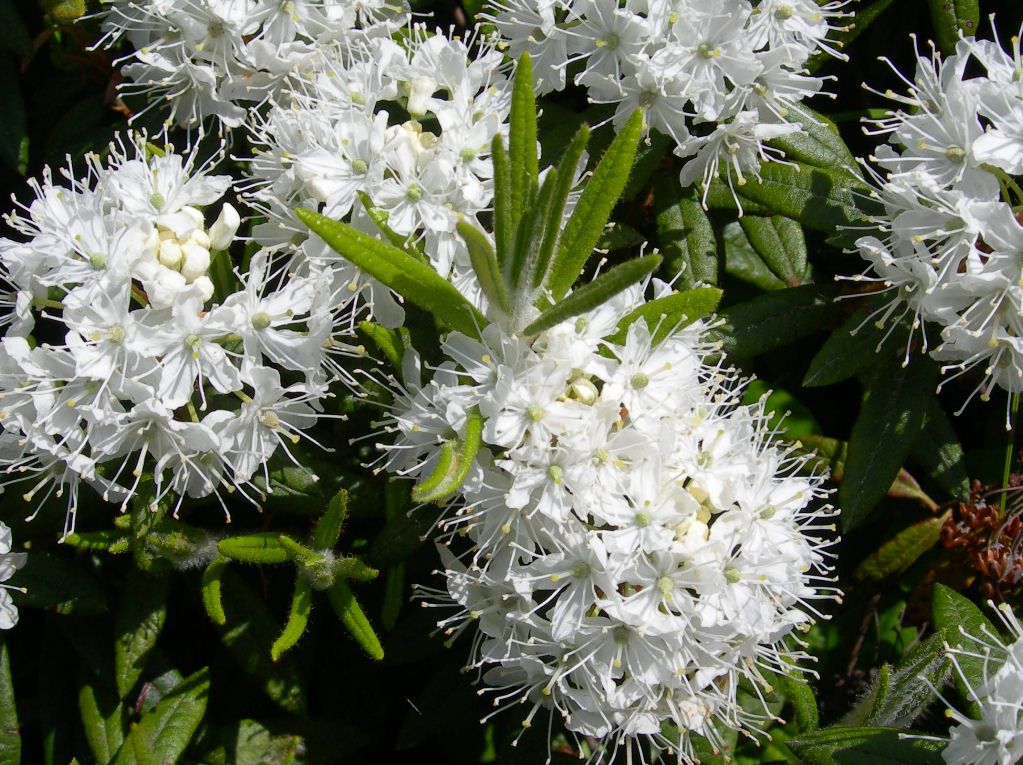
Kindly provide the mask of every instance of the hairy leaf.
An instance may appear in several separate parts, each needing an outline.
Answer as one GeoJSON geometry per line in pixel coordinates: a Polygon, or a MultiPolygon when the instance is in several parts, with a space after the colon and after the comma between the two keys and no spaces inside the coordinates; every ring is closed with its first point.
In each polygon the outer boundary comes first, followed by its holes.
{"type": "Polygon", "coordinates": [[[615,295],[645,278],[661,264],[660,255],[648,255],[630,260],[609,270],[571,293],[566,297],[548,308],[536,319],[521,331],[524,336],[535,335],[572,317],[594,309],[603,304],[615,295]]]}
{"type": "Polygon", "coordinates": [[[295,212],[296,216],[333,249],[354,264],[411,302],[431,313],[449,327],[470,336],[478,337],[479,329],[487,325],[488,321],[453,285],[430,267],[397,248],[361,232],[343,223],[332,220],[313,211],[299,208],[295,212]]]}
{"type": "Polygon", "coordinates": [[[952,675],[957,691],[968,707],[970,715],[979,719],[980,707],[970,693],[970,688],[978,688],[984,681],[986,673],[984,655],[993,637],[998,635],[998,631],[979,608],[970,600],[954,590],[941,584],[935,584],[931,605],[935,627],[946,634],[949,645],[968,653],[956,656],[957,669],[953,669],[952,675]]]}
{"type": "Polygon", "coordinates": [[[639,319],[643,319],[652,333],[653,343],[660,342],[672,332],[685,327],[697,320],[713,313],[721,299],[722,290],[712,287],[702,287],[676,293],[644,303],[631,311],[622,318],[613,334],[608,337],[609,342],[616,344],[624,343],[627,337],[629,326],[639,319]]]}
{"type": "Polygon", "coordinates": [[[208,668],[204,668],[181,682],[172,693],[166,696],[134,726],[117,754],[114,765],[174,765],[185,751],[205,713],[210,684],[208,668]]]}
{"type": "Polygon", "coordinates": [[[384,651],[368,619],[355,598],[354,594],[343,579],[338,579],[326,592],[330,603],[339,617],[343,625],[362,647],[370,657],[376,660],[381,660],[384,656],[384,651]]]}
{"type": "Polygon", "coordinates": [[[465,429],[459,438],[446,443],[434,472],[425,478],[413,488],[412,495],[413,500],[418,503],[426,503],[443,501],[453,495],[463,484],[473,464],[481,442],[484,421],[478,410],[474,408],[467,415],[465,429]]]}
{"type": "Polygon", "coordinates": [[[271,659],[276,663],[284,653],[297,644],[307,627],[312,604],[312,585],[310,579],[300,572],[296,577],[293,595],[287,621],[281,634],[275,641],[271,647],[271,659]]]}
{"type": "Polygon", "coordinates": [[[220,554],[236,561],[255,564],[278,564],[287,562],[290,558],[288,551],[281,542],[277,533],[273,532],[261,532],[251,534],[229,537],[219,541],[217,547],[220,554]]]}
{"type": "Polygon", "coordinates": [[[627,182],[643,127],[643,113],[638,108],[621,129],[593,172],[564,228],[547,283],[553,299],[557,301],[566,294],[579,275],[604,230],[605,225],[627,182]]]}
{"type": "Polygon", "coordinates": [[[947,55],[952,55],[961,36],[972,36],[977,33],[980,19],[980,12],[978,0],[929,0],[930,12],[938,45],[943,53],[947,55]]]}
{"type": "Polygon", "coordinates": [[[19,765],[21,761],[21,740],[11,672],[9,652],[5,641],[0,638],[0,765],[19,765]]]}
{"type": "Polygon", "coordinates": [[[940,752],[946,742],[903,738],[899,729],[870,727],[847,727],[835,726],[803,734],[798,738],[788,740],[787,745],[806,765],[944,765],[940,752]]]}

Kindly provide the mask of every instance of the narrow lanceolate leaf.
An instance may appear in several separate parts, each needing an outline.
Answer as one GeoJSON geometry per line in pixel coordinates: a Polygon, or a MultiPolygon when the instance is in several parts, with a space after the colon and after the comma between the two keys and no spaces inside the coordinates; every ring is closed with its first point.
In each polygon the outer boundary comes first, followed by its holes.
{"type": "Polygon", "coordinates": [[[564,228],[547,283],[549,289],[555,301],[560,300],[576,280],[604,229],[605,225],[627,182],[643,128],[643,113],[638,108],[620,131],[593,172],[564,228]]]}
{"type": "Polygon", "coordinates": [[[300,572],[296,577],[293,595],[287,621],[280,636],[276,639],[271,648],[271,659],[276,663],[284,653],[295,645],[304,633],[307,626],[312,604],[312,587],[311,580],[300,572]]]}
{"type": "Polygon", "coordinates": [[[886,691],[875,698],[865,722],[868,726],[907,727],[936,699],[932,688],[940,688],[945,682],[952,664],[944,648],[947,633],[941,630],[912,648],[889,675],[886,691]]]}
{"type": "Polygon", "coordinates": [[[260,564],[278,564],[287,562],[290,558],[288,551],[279,540],[279,535],[273,532],[261,532],[222,539],[217,546],[220,554],[234,560],[247,563],[260,564]]]}
{"type": "Polygon", "coordinates": [[[978,0],[929,0],[930,12],[938,44],[942,52],[949,55],[955,52],[956,45],[961,36],[972,36],[976,34],[980,19],[980,13],[978,0]]]}
{"type": "Polygon", "coordinates": [[[433,473],[415,486],[412,492],[412,500],[418,503],[440,502],[450,497],[461,487],[470,470],[481,442],[484,419],[477,409],[473,408],[467,415],[463,434],[457,439],[447,442],[441,450],[440,459],[433,473]]]}
{"type": "Polygon", "coordinates": [[[371,658],[378,660],[383,659],[384,651],[369,621],[346,582],[342,579],[338,579],[326,592],[330,603],[339,617],[344,626],[371,658]]]}
{"type": "Polygon", "coordinates": [[[518,60],[513,86],[511,110],[509,120],[509,144],[511,208],[512,221],[519,219],[532,202],[531,191],[537,184],[538,172],[536,107],[532,64],[529,55],[524,53],[518,60]]]}
{"type": "Polygon", "coordinates": [[[510,312],[510,303],[502,269],[498,262],[495,250],[483,232],[465,221],[459,221],[456,226],[458,232],[466,244],[472,266],[480,286],[490,303],[506,314],[510,312]]]}
{"type": "Polygon", "coordinates": [[[913,446],[911,454],[914,460],[930,473],[931,478],[953,498],[966,501],[970,496],[970,484],[963,449],[948,417],[937,398],[933,398],[928,401],[926,412],[926,421],[920,434],[913,446]]]}
{"type": "Polygon", "coordinates": [[[493,197],[494,215],[494,234],[496,254],[499,263],[503,269],[507,268],[511,257],[512,241],[514,234],[514,225],[518,218],[513,216],[511,200],[511,167],[509,158],[501,134],[496,134],[491,142],[491,155],[494,171],[494,193],[493,197]]]}
{"type": "Polygon", "coordinates": [[[211,621],[215,624],[223,626],[226,622],[226,616],[223,608],[222,597],[222,575],[228,564],[228,559],[224,557],[216,557],[204,570],[201,583],[201,595],[204,608],[211,621]]]}
{"type": "Polygon", "coordinates": [[[720,314],[725,324],[711,332],[712,337],[721,341],[724,352],[738,357],[752,357],[780,347],[820,329],[839,315],[842,307],[834,302],[831,292],[812,285],[804,285],[767,294],[730,308],[720,314]]]}
{"type": "Polygon", "coordinates": [[[313,546],[318,550],[325,550],[332,549],[337,543],[344,523],[348,515],[349,507],[349,496],[347,491],[341,489],[331,500],[325,512],[317,523],[313,535],[313,546]]]}
{"type": "MultiPolygon", "coordinates": [[[[126,708],[111,688],[95,680],[84,668],[80,676],[78,700],[84,733],[90,749],[98,763],[109,763],[123,744],[127,720],[126,708]]],[[[4,751],[2,740],[0,740],[0,751],[4,751]]],[[[6,764],[0,755],[0,763],[6,764]]]]}
{"type": "Polygon", "coordinates": [[[561,240],[563,216],[578,165],[589,140],[590,132],[589,127],[583,123],[569,145],[557,167],[557,181],[548,203],[543,238],[536,258],[531,287],[536,290],[546,281],[553,257],[561,240]]]}
{"type": "Polygon", "coordinates": [[[126,578],[119,607],[115,615],[115,638],[114,649],[116,686],[119,697],[125,699],[137,683],[144,669],[165,621],[167,596],[169,591],[169,579],[164,576],[150,576],[133,569],[126,578]]]}
{"type": "MultiPolygon", "coordinates": [[[[809,387],[830,385],[852,377],[875,362],[883,335],[869,321],[869,317],[881,304],[871,299],[862,306],[826,340],[811,362],[803,380],[803,385],[809,387]]],[[[885,347],[891,342],[893,347],[900,341],[904,343],[907,339],[906,333],[896,327],[894,335],[884,342],[885,347]]]]}
{"type": "Polygon", "coordinates": [[[753,285],[761,291],[769,292],[786,289],[786,283],[774,274],[755,249],[738,221],[733,221],[725,225],[721,231],[720,241],[724,251],[725,270],[727,274],[753,285]]]}
{"type": "Polygon", "coordinates": [[[535,200],[519,219],[509,269],[505,273],[506,282],[514,291],[515,297],[511,299],[517,308],[522,297],[531,295],[532,291],[530,288],[548,220],[546,213],[557,185],[557,170],[551,169],[547,174],[541,187],[535,196],[535,200]]]}
{"type": "Polygon", "coordinates": [[[931,607],[935,628],[943,631],[946,635],[949,645],[964,652],[956,656],[959,671],[953,669],[952,677],[960,697],[966,702],[970,716],[979,719],[980,713],[979,705],[970,694],[970,688],[977,689],[985,680],[985,662],[983,657],[993,637],[999,633],[980,609],[972,601],[950,588],[937,583],[934,588],[931,607]]]}
{"type": "Polygon", "coordinates": [[[117,529],[110,529],[80,533],[72,533],[62,539],[63,543],[81,550],[92,552],[104,552],[114,554],[127,552],[129,548],[128,536],[122,531],[117,529]]]}
{"type": "Polygon", "coordinates": [[[185,751],[205,713],[210,684],[208,668],[204,668],[181,682],[171,693],[166,696],[132,728],[128,737],[122,745],[113,765],[174,765],[185,751]]]}
{"type": "Polygon", "coordinates": [[[410,345],[409,334],[407,329],[403,327],[392,329],[367,321],[363,321],[358,324],[358,331],[373,343],[398,376],[402,371],[402,361],[405,351],[410,345]]]}
{"type": "Polygon", "coordinates": [[[9,653],[5,642],[0,638],[0,765],[18,765],[21,761],[21,741],[11,673],[9,653]]]}
{"type": "Polygon", "coordinates": [[[356,581],[371,581],[379,576],[379,570],[369,566],[357,557],[349,556],[343,556],[337,558],[334,562],[334,572],[335,576],[356,581]]]}
{"type": "Polygon", "coordinates": [[[625,342],[629,326],[639,319],[643,319],[652,333],[653,340],[655,344],[666,337],[672,332],[683,328],[697,320],[711,314],[717,307],[722,295],[722,290],[711,287],[701,287],[671,294],[643,304],[624,316],[619,323],[614,334],[608,338],[609,342],[620,345],[625,342]]]}
{"type": "Polygon", "coordinates": [[[661,256],[655,254],[633,259],[611,269],[573,292],[546,310],[535,320],[521,331],[524,336],[535,335],[572,317],[591,310],[607,302],[610,298],[642,280],[656,269],[661,263],[661,256]]]}
{"type": "Polygon", "coordinates": [[[798,732],[803,733],[817,728],[819,723],[819,716],[816,699],[813,690],[805,680],[796,677],[781,675],[783,691],[793,709],[794,719],[798,732]]]}
{"type": "Polygon", "coordinates": [[[97,613],[108,609],[107,593],[103,584],[90,567],[77,560],[39,551],[29,555],[24,566],[14,573],[8,584],[25,588],[26,592],[18,592],[14,594],[15,603],[20,607],[30,607],[48,610],[62,615],[73,614],[80,615],[97,613]]]}
{"type": "Polygon", "coordinates": [[[665,268],[670,276],[680,275],[677,285],[682,288],[690,288],[698,284],[716,285],[718,280],[718,255],[717,242],[712,225],[698,198],[695,187],[681,188],[676,175],[671,173],[663,173],[654,180],[654,207],[660,251],[665,261],[665,268]]]}
{"type": "MultiPolygon", "coordinates": [[[[392,229],[388,224],[388,217],[386,212],[375,205],[367,193],[360,190],[357,194],[364,209],[371,220],[385,236],[391,244],[407,252],[407,238],[392,229]]],[[[422,255],[417,250],[416,254],[422,255]]]]}
{"type": "Polygon", "coordinates": [[[297,209],[295,214],[333,249],[354,264],[411,302],[429,312],[449,327],[473,337],[478,337],[479,329],[487,325],[487,320],[450,282],[439,275],[432,268],[397,248],[363,233],[347,225],[306,209],[297,209]]]}
{"type": "Polygon", "coordinates": [[[826,168],[839,168],[856,174],[857,163],[855,157],[842,139],[834,123],[826,117],[800,103],[792,107],[786,115],[786,120],[803,128],[799,132],[773,139],[770,144],[784,150],[786,159],[800,162],[812,166],[826,168]]]}
{"type": "Polygon", "coordinates": [[[907,569],[939,541],[941,528],[949,517],[951,511],[946,511],[943,515],[926,519],[918,522],[902,530],[891,539],[885,542],[859,565],[854,573],[854,578],[858,581],[880,582],[907,569]]]}
{"type": "Polygon", "coordinates": [[[763,217],[747,215],[740,220],[740,224],[750,243],[762,261],[768,266],[772,273],[788,287],[798,286],[810,280],[806,243],[801,226],[793,220],[782,216],[763,217]]]}
{"type": "Polygon", "coordinates": [[[850,437],[844,475],[839,491],[839,505],[842,509],[841,520],[843,529],[850,530],[860,525],[881,498],[888,492],[924,425],[927,401],[933,394],[937,376],[937,365],[927,356],[918,356],[906,367],[902,366],[901,355],[890,352],[879,355],[874,369],[867,381],[859,413],[850,437]]]}
{"type": "Polygon", "coordinates": [[[947,742],[930,740],[903,738],[903,730],[892,728],[834,726],[803,734],[785,743],[806,765],[943,765],[944,761],[940,753],[947,742]]]}

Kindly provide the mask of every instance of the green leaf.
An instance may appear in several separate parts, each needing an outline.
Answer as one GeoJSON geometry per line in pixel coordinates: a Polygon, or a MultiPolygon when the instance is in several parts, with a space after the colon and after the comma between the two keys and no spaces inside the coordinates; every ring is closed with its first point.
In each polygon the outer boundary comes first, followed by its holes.
{"type": "Polygon", "coordinates": [[[383,603],[381,610],[381,621],[385,630],[389,631],[393,629],[397,623],[406,595],[405,584],[406,574],[404,561],[391,566],[387,571],[384,587],[383,603]]]}
{"type": "Polygon", "coordinates": [[[17,711],[12,679],[9,653],[5,641],[0,638],[0,765],[19,765],[21,761],[21,741],[17,711]]]}
{"type": "Polygon", "coordinates": [[[948,492],[951,497],[968,502],[970,495],[970,484],[963,449],[948,417],[937,398],[930,398],[927,403],[925,424],[911,450],[912,458],[925,469],[939,486],[948,492]]]}
{"type": "Polygon", "coordinates": [[[13,574],[9,584],[27,589],[24,593],[13,592],[15,603],[20,607],[41,608],[65,615],[72,614],[93,614],[108,610],[106,589],[89,567],[73,559],[44,552],[33,552],[27,558],[24,566],[13,574]]]}
{"type": "Polygon", "coordinates": [[[312,604],[312,583],[308,577],[300,573],[296,577],[292,600],[287,621],[280,635],[271,646],[271,660],[277,662],[284,653],[297,644],[307,627],[312,604]]]}
{"type": "Polygon", "coordinates": [[[639,282],[655,270],[661,264],[661,256],[655,254],[632,259],[607,271],[548,308],[536,319],[521,331],[524,336],[533,336],[572,317],[597,308],[625,289],[639,282]]]}
{"type": "Polygon", "coordinates": [[[217,543],[217,547],[220,554],[234,560],[247,563],[260,564],[277,564],[284,563],[290,560],[289,552],[279,539],[279,534],[272,532],[260,532],[251,534],[225,538],[217,543]]]}
{"type": "Polygon", "coordinates": [[[138,724],[132,726],[131,732],[120,749],[114,761],[114,765],[174,765],[183,754],[204,716],[210,684],[208,668],[204,668],[183,681],[150,712],[144,715],[138,724]]]}
{"type": "Polygon", "coordinates": [[[370,219],[392,245],[411,255],[418,255],[420,260],[425,260],[418,248],[413,246],[413,252],[409,253],[410,245],[407,237],[400,234],[390,227],[388,223],[388,213],[374,204],[368,194],[361,190],[356,193],[363,207],[370,219]]]}
{"type": "Polygon", "coordinates": [[[484,419],[475,407],[467,414],[464,432],[460,437],[447,441],[441,451],[437,466],[432,474],[426,477],[412,489],[412,499],[418,503],[440,502],[452,496],[461,486],[470,471],[481,442],[484,419]]]}
{"type": "Polygon", "coordinates": [[[90,532],[68,534],[62,541],[69,546],[88,552],[102,552],[117,554],[129,551],[128,537],[123,531],[116,529],[108,529],[90,532]]]}
{"type": "MultiPolygon", "coordinates": [[[[840,50],[854,40],[892,4],[893,0],[876,0],[868,5],[859,4],[856,9],[854,19],[838,30],[832,30],[828,36],[829,43],[840,50]]],[[[806,65],[807,71],[811,74],[815,73],[826,64],[836,60],[834,56],[822,50],[811,56],[806,65]]]]}
{"type": "Polygon", "coordinates": [[[296,216],[333,249],[354,264],[416,305],[431,313],[449,327],[472,337],[478,337],[479,329],[487,325],[488,321],[453,285],[430,267],[399,249],[367,235],[343,223],[332,220],[315,212],[300,208],[295,211],[296,216]]]}
{"type": "Polygon", "coordinates": [[[596,245],[596,249],[612,252],[639,246],[646,241],[644,235],[633,227],[623,223],[615,222],[606,229],[596,245]]]}
{"type": "Polygon", "coordinates": [[[557,302],[566,294],[579,275],[604,230],[607,221],[627,182],[643,128],[643,113],[638,108],[621,129],[593,172],[563,230],[547,283],[553,299],[557,302]]]}
{"type": "Polygon", "coordinates": [[[887,680],[885,692],[877,694],[865,722],[867,726],[894,727],[908,727],[935,699],[933,688],[940,688],[946,680],[951,666],[951,662],[944,648],[946,632],[940,631],[911,649],[890,674],[887,680]]]}
{"type": "Polygon", "coordinates": [[[473,269],[481,288],[489,301],[505,314],[510,312],[511,306],[503,273],[497,259],[496,252],[484,233],[474,226],[464,221],[459,221],[456,225],[457,231],[465,242],[473,269]]]}
{"type": "Polygon", "coordinates": [[[806,165],[823,168],[837,168],[857,175],[857,161],[841,137],[837,128],[831,120],[806,106],[799,104],[792,107],[785,116],[788,123],[798,125],[803,129],[799,132],[773,139],[769,143],[785,151],[786,159],[800,162],[806,165]]]}
{"type": "MultiPolygon", "coordinates": [[[[622,199],[626,201],[632,201],[647,185],[655,174],[662,166],[662,161],[667,151],[675,145],[673,139],[654,129],[639,146],[631,174],[622,195],[622,199]]],[[[666,176],[671,177],[669,172],[666,176]]]]}
{"type": "Polygon", "coordinates": [[[0,49],[6,50],[24,58],[31,58],[33,54],[33,44],[32,39],[13,0],[0,0],[0,19],[4,20],[0,27],[0,49]]]}
{"type": "Polygon", "coordinates": [[[527,304],[533,293],[532,284],[548,222],[547,214],[558,183],[557,171],[552,169],[548,172],[538,193],[532,195],[535,199],[517,222],[513,248],[507,269],[504,273],[506,282],[514,292],[513,305],[513,312],[519,308],[524,299],[527,304]]]}
{"type": "Polygon", "coordinates": [[[639,319],[643,319],[651,331],[654,344],[658,343],[671,333],[713,313],[723,294],[721,290],[713,287],[701,287],[681,292],[677,292],[642,304],[623,317],[620,321],[614,333],[608,337],[608,341],[614,344],[622,344],[626,340],[629,326],[639,319]]]}
{"type": "Polygon", "coordinates": [[[656,178],[654,184],[654,212],[656,220],[659,249],[665,260],[665,269],[670,276],[681,274],[677,284],[681,287],[691,288],[699,284],[716,285],[718,281],[718,254],[716,237],[711,223],[698,198],[694,187],[680,188],[677,176],[672,173],[663,173],[656,178]]]}
{"type": "MultiPolygon", "coordinates": [[[[295,765],[308,761],[303,757],[306,747],[302,736],[284,733],[277,735],[256,720],[242,719],[225,724],[205,727],[193,743],[192,752],[202,752],[200,761],[204,765],[295,765]]],[[[336,748],[331,754],[336,755],[336,748]]]]}
{"type": "Polygon", "coordinates": [[[943,515],[925,519],[899,531],[894,537],[884,543],[873,553],[861,562],[854,572],[854,577],[857,581],[880,582],[907,569],[939,541],[941,529],[951,513],[947,510],[943,515]]]}
{"type": "Polygon", "coordinates": [[[213,559],[204,570],[201,583],[201,595],[203,604],[207,614],[213,623],[217,625],[226,625],[226,616],[223,608],[222,597],[222,580],[223,574],[229,562],[227,558],[219,556],[213,559]]]}
{"type": "Polygon", "coordinates": [[[589,126],[582,124],[557,165],[556,176],[557,182],[552,191],[546,214],[544,233],[537,255],[531,286],[537,290],[547,279],[552,259],[561,241],[563,217],[568,198],[576,177],[575,173],[590,136],[589,126]]]}
{"type": "Polygon", "coordinates": [[[843,727],[835,726],[804,734],[787,742],[788,747],[807,765],[945,765],[940,753],[946,742],[940,741],[902,738],[903,730],[887,728],[855,727],[843,727]]]}
{"type": "Polygon", "coordinates": [[[750,243],[760,258],[770,269],[773,274],[789,288],[811,281],[805,240],[800,225],[791,219],[780,216],[764,217],[747,215],[740,219],[740,224],[750,243]]]}
{"type": "Polygon", "coordinates": [[[518,220],[517,216],[513,217],[511,189],[511,165],[500,132],[493,137],[491,145],[491,156],[494,169],[494,193],[493,197],[494,215],[494,236],[497,258],[503,270],[510,267],[510,262],[515,226],[518,220]]]}
{"type": "Polygon", "coordinates": [[[783,389],[778,388],[761,379],[754,379],[749,382],[744,391],[740,400],[741,404],[753,406],[763,399],[764,412],[768,415],[767,425],[769,429],[783,432],[787,439],[798,439],[815,436],[820,433],[821,428],[812,412],[791,393],[783,389]]]}
{"type": "Polygon", "coordinates": [[[880,499],[888,492],[913,444],[918,438],[924,424],[927,400],[933,395],[937,376],[937,365],[927,356],[917,356],[908,366],[902,367],[901,354],[889,352],[880,355],[873,371],[866,384],[859,413],[850,437],[844,475],[839,490],[840,519],[844,531],[854,529],[864,521],[880,499]]]}
{"type": "MultiPolygon", "coordinates": [[[[811,362],[803,380],[803,385],[809,387],[830,385],[849,378],[876,362],[883,335],[868,321],[868,317],[879,308],[878,301],[871,300],[861,307],[827,339],[811,362]]],[[[906,342],[906,333],[898,331],[895,342],[906,342]]]]}
{"type": "Polygon", "coordinates": [[[980,13],[978,0],[929,0],[930,13],[933,24],[937,42],[942,52],[948,56],[954,53],[960,36],[972,36],[976,34],[979,26],[980,13]]]}
{"type": "Polygon", "coordinates": [[[739,222],[735,221],[724,225],[721,238],[725,257],[725,269],[728,274],[752,285],[763,291],[776,291],[786,288],[785,283],[773,273],[754,248],[739,222]]]}
{"type": "Polygon", "coordinates": [[[370,657],[376,660],[382,660],[384,656],[384,651],[371,625],[347,584],[343,579],[338,579],[326,592],[328,599],[344,626],[348,631],[364,649],[370,657]]]}
{"type": "Polygon", "coordinates": [[[161,631],[166,617],[166,603],[169,590],[169,579],[164,576],[150,576],[133,569],[125,579],[119,606],[114,618],[115,636],[114,649],[116,687],[120,698],[125,699],[135,685],[144,669],[161,631]]]}
{"type": "Polygon", "coordinates": [[[531,60],[528,54],[523,53],[517,62],[513,85],[511,109],[509,119],[509,155],[510,165],[511,221],[518,221],[532,202],[531,190],[538,183],[537,122],[533,73],[531,60]]]}
{"type": "Polygon", "coordinates": [[[349,495],[347,491],[341,489],[330,501],[326,510],[317,523],[313,535],[313,546],[318,550],[330,550],[337,544],[345,521],[348,517],[349,507],[349,495]]]}
{"type": "Polygon", "coordinates": [[[307,707],[301,675],[287,656],[277,663],[270,661],[270,649],[278,634],[279,628],[268,610],[263,597],[254,592],[250,585],[232,569],[228,568],[224,573],[225,590],[224,605],[229,627],[220,629],[220,638],[240,667],[257,683],[262,687],[270,699],[287,712],[302,715],[307,707]]]}
{"type": "MultiPolygon", "coordinates": [[[[107,763],[111,761],[124,742],[127,723],[127,710],[114,691],[92,678],[90,673],[83,670],[80,674],[78,701],[85,736],[91,751],[99,763],[107,763]]],[[[0,743],[0,752],[4,749],[0,743]]]]}
{"type": "Polygon", "coordinates": [[[0,161],[18,173],[24,173],[24,164],[22,160],[22,145],[28,140],[26,115],[20,80],[14,55],[0,53],[0,161]]]}
{"type": "Polygon", "coordinates": [[[788,675],[780,675],[784,693],[793,708],[794,720],[798,732],[803,733],[816,729],[820,723],[816,698],[813,690],[805,679],[788,675]]]}
{"type": "Polygon", "coordinates": [[[379,570],[371,567],[358,558],[353,556],[342,556],[335,559],[334,564],[334,574],[338,577],[359,581],[370,581],[379,576],[379,570]]]}
{"type": "Polygon", "coordinates": [[[861,226],[868,221],[868,214],[880,211],[877,203],[869,198],[870,188],[859,179],[840,169],[815,167],[800,163],[793,164],[769,163],[761,168],[760,179],[752,178],[741,188],[741,196],[759,204],[774,214],[794,219],[807,228],[831,234],[842,227],[861,226]]]}
{"type": "Polygon", "coordinates": [[[400,376],[402,369],[402,360],[404,353],[408,346],[408,331],[403,327],[395,330],[367,321],[361,321],[358,326],[358,331],[372,341],[396,373],[400,376]]]}
{"type": "Polygon", "coordinates": [[[954,590],[941,584],[935,584],[931,603],[932,615],[936,629],[944,631],[951,646],[965,652],[956,656],[958,668],[951,673],[959,696],[967,703],[970,716],[980,719],[980,708],[969,690],[979,688],[986,678],[984,654],[988,651],[986,647],[998,633],[994,626],[974,603],[954,590]]]}
{"type": "Polygon", "coordinates": [[[720,341],[725,352],[731,355],[747,358],[768,352],[814,332],[831,322],[841,311],[841,306],[835,303],[831,292],[814,285],[804,285],[767,294],[730,308],[720,314],[724,324],[710,333],[712,337],[720,341]]]}

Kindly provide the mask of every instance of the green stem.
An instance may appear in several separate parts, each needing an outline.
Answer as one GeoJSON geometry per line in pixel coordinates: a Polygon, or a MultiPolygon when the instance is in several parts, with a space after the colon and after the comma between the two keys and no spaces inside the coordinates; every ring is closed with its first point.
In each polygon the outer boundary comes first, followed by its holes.
{"type": "Polygon", "coordinates": [[[1011,424],[1008,443],[1006,446],[1003,470],[1002,487],[1000,502],[1000,517],[1004,518],[1006,509],[1007,495],[1013,458],[1016,423],[1019,407],[1020,396],[1016,393],[1012,393],[1010,398],[1011,418],[1011,424]]]}

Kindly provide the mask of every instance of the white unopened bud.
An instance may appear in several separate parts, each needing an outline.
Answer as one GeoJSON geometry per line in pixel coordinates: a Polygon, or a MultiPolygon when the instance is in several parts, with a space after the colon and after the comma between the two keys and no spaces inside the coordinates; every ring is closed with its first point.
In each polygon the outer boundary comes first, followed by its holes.
{"type": "Polygon", "coordinates": [[[158,259],[160,263],[168,268],[175,270],[179,269],[184,256],[180,244],[174,238],[161,241],[158,252],[158,259]]]}
{"type": "Polygon", "coordinates": [[[229,247],[240,225],[240,217],[237,211],[231,204],[226,203],[222,206],[220,214],[209,230],[209,248],[213,250],[224,250],[229,247]]]}
{"type": "Polygon", "coordinates": [[[210,265],[210,251],[191,242],[187,242],[181,249],[184,255],[184,259],[180,270],[185,279],[191,282],[206,274],[210,265]]]}
{"type": "Polygon", "coordinates": [[[407,111],[414,117],[421,116],[427,112],[427,101],[437,89],[437,81],[430,77],[422,76],[414,76],[409,83],[409,93],[407,101],[407,111]]]}

